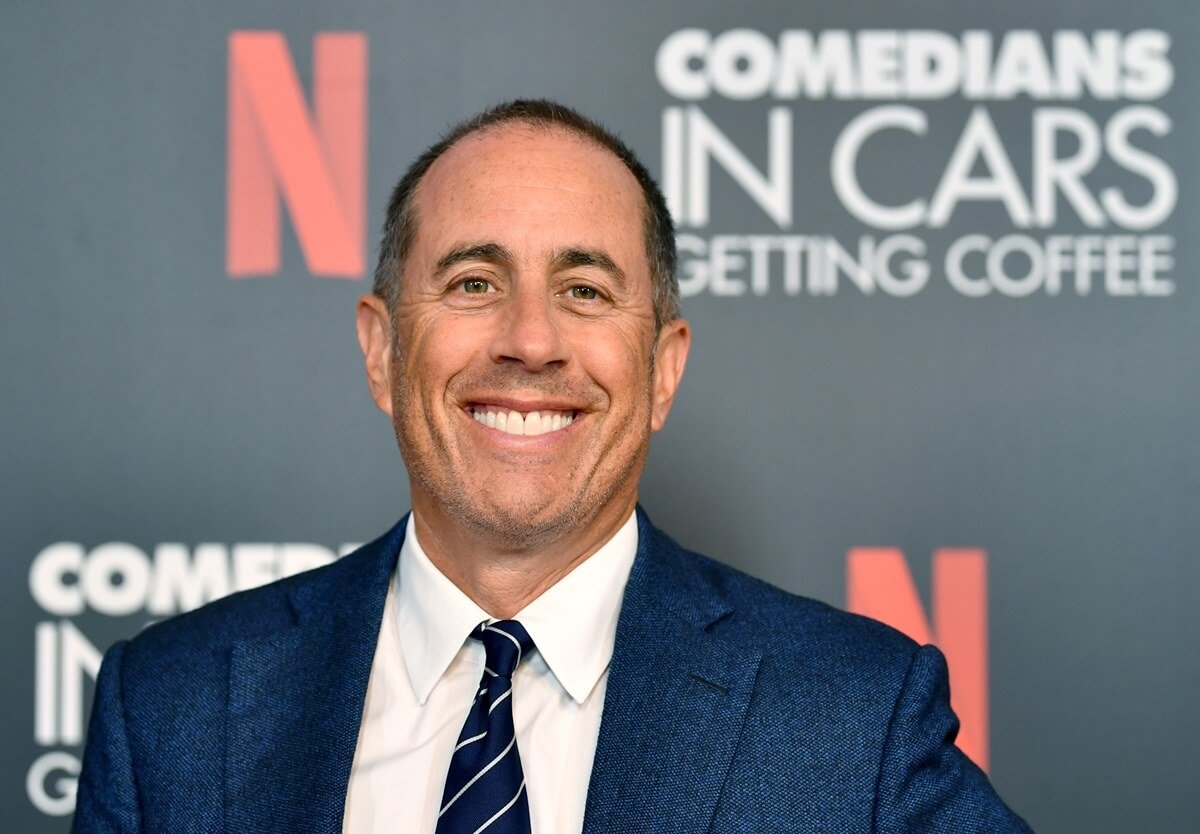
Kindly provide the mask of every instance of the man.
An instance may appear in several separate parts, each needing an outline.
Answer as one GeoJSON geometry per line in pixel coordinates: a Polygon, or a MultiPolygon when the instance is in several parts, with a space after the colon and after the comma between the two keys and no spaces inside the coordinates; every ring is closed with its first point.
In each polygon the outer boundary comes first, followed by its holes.
{"type": "Polygon", "coordinates": [[[155,627],[109,651],[100,676],[79,791],[76,831],[572,832],[987,832],[1029,830],[997,798],[983,775],[956,748],[943,659],[882,625],[789,595],[676,546],[635,507],[650,434],[663,426],[684,370],[691,333],[678,313],[672,225],[661,195],[641,165],[618,140],[567,108],[537,100],[503,105],[459,127],[414,163],[389,205],[374,293],[359,300],[357,323],[371,395],[392,420],[410,478],[413,512],[386,536],[326,568],[232,597],[155,627]]]}

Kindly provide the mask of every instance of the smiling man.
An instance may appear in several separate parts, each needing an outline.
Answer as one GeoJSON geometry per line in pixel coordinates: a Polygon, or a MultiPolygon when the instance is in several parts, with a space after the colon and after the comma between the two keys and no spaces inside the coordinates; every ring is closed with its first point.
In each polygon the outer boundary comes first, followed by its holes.
{"type": "Polygon", "coordinates": [[[637,486],[652,433],[663,427],[684,372],[691,331],[679,316],[673,229],[663,198],[643,167],[617,138],[568,108],[545,101],[518,101],[491,110],[456,128],[412,164],[390,202],[373,293],[358,301],[357,324],[372,398],[391,418],[409,476],[413,510],[392,531],[334,565],[233,597],[157,626],[109,650],[101,672],[80,785],[75,831],[416,832],[994,832],[1027,830],[956,747],[943,657],[879,624],[780,591],[675,545],[637,507],[637,486]]]}

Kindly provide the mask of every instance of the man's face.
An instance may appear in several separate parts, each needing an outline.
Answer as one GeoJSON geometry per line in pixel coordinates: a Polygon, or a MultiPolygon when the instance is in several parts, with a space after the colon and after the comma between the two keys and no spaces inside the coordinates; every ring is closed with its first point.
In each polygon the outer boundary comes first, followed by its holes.
{"type": "Polygon", "coordinates": [[[428,171],[415,194],[416,236],[403,268],[400,296],[390,322],[394,341],[384,338],[389,313],[373,295],[359,303],[359,330],[375,401],[391,415],[409,473],[417,516],[463,524],[517,547],[549,542],[632,510],[651,432],[662,427],[683,371],[689,336],[683,321],[667,324],[656,340],[650,273],[643,234],[644,203],[636,179],[610,151],[572,133],[512,124],[471,135],[446,152],[428,171]]]}

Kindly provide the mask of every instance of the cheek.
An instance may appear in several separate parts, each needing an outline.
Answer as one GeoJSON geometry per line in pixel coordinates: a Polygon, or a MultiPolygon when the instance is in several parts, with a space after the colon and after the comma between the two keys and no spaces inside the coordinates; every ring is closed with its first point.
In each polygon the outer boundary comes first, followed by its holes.
{"type": "Polygon", "coordinates": [[[611,410],[627,415],[649,407],[650,366],[649,351],[635,339],[628,338],[621,333],[604,338],[594,336],[586,341],[579,355],[584,358],[584,366],[592,380],[609,394],[611,410]]]}
{"type": "Polygon", "coordinates": [[[472,322],[456,319],[434,318],[420,322],[414,322],[400,345],[396,365],[409,391],[424,399],[440,399],[444,393],[447,383],[453,376],[469,364],[471,358],[478,350],[482,328],[472,326],[472,322]]]}

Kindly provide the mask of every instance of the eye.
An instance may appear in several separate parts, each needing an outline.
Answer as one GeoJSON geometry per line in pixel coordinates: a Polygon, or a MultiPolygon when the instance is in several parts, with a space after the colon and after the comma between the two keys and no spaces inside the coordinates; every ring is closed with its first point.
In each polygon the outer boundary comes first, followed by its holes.
{"type": "Polygon", "coordinates": [[[600,296],[594,287],[584,285],[576,286],[570,288],[569,293],[572,298],[582,300],[595,300],[600,296]]]}
{"type": "Polygon", "coordinates": [[[460,286],[465,293],[472,294],[483,294],[488,292],[491,288],[490,282],[482,278],[468,278],[462,282],[460,286]]]}

